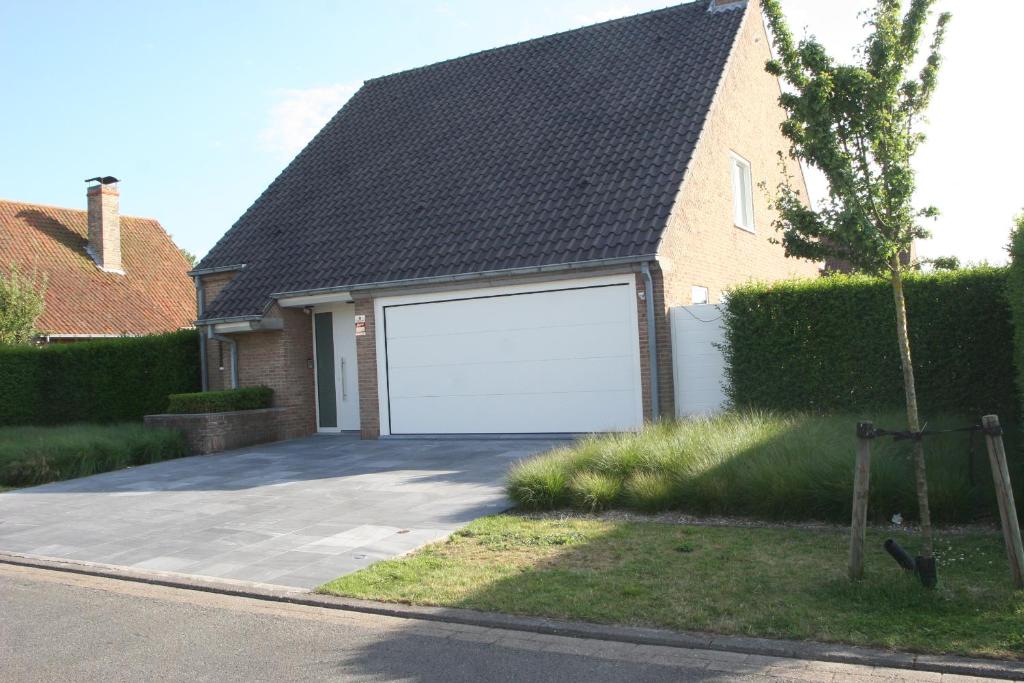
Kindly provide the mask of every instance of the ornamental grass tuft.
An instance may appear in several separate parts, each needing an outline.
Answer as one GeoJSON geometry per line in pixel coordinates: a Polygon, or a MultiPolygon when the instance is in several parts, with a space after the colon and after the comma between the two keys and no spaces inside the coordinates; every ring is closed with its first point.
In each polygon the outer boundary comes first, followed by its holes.
{"type": "MultiPolygon", "coordinates": [[[[677,510],[693,513],[795,520],[806,519],[847,522],[851,513],[856,423],[866,417],[855,415],[822,416],[745,411],[698,419],[651,424],[637,433],[596,435],[521,462],[508,474],[507,493],[522,508],[532,510],[567,508],[598,510],[612,507],[654,512],[677,510]]],[[[935,520],[941,523],[957,523],[995,515],[996,507],[984,442],[979,434],[956,433],[932,436],[926,441],[930,496],[935,520]]],[[[897,513],[909,521],[916,517],[917,507],[909,442],[881,438],[874,440],[869,511],[874,522],[885,522],[897,513]]],[[[946,417],[929,421],[930,430],[969,426],[972,418],[946,417]]],[[[898,412],[872,416],[878,427],[900,428],[904,419],[898,412]]],[[[1016,455],[1012,475],[1018,486],[1024,483],[1021,458],[1016,455]]],[[[1006,429],[1008,440],[1016,435],[1017,429],[1006,429]]],[[[1019,453],[1012,443],[1007,446],[1012,455],[1019,453]]]]}

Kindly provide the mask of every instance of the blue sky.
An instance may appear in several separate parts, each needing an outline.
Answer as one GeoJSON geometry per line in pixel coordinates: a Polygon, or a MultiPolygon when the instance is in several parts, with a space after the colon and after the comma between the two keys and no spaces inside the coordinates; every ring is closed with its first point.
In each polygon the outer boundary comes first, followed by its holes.
{"type": "MultiPolygon", "coordinates": [[[[365,79],[505,44],[671,4],[663,0],[434,0],[243,2],[39,2],[0,4],[0,62],[5,94],[0,113],[0,197],[84,209],[84,177],[112,174],[122,178],[122,213],[156,217],[182,246],[202,256],[242,213],[312,135],[365,79]]],[[[947,54],[947,70],[932,110],[930,140],[920,155],[922,203],[937,203],[945,214],[935,226],[935,239],[920,249],[925,256],[956,253],[967,260],[1005,261],[1004,247],[1012,215],[1024,205],[1024,177],[1019,168],[1024,146],[1017,122],[1024,109],[1019,81],[1007,74],[1024,64],[1016,31],[1024,22],[1024,2],[939,2],[955,14],[947,54]],[[993,21],[995,4],[1000,5],[1000,21],[993,21]]],[[[783,0],[795,27],[808,26],[839,55],[846,56],[861,34],[856,14],[869,0],[783,0]]]]}

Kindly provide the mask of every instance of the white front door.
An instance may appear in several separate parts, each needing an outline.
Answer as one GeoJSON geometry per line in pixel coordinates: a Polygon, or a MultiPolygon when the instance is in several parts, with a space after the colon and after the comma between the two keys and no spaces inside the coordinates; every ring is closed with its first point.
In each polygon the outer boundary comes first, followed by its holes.
{"type": "Polygon", "coordinates": [[[354,305],[350,303],[316,307],[313,314],[313,326],[318,429],[325,432],[358,430],[360,426],[356,345],[354,329],[354,305]]]}

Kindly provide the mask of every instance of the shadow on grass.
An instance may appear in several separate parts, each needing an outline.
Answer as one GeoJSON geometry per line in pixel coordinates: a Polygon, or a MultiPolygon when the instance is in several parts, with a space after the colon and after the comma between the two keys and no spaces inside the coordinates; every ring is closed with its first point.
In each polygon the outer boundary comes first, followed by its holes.
{"type": "MultiPolygon", "coordinates": [[[[410,558],[383,562],[329,584],[331,591],[359,597],[549,617],[559,619],[762,637],[817,640],[918,651],[1017,658],[1024,656],[1024,630],[1020,629],[1024,595],[1012,592],[1000,539],[997,534],[962,534],[941,536],[937,549],[940,565],[940,588],[929,592],[898,568],[880,547],[887,534],[875,530],[870,533],[866,580],[852,584],[845,577],[847,538],[843,532],[784,529],[761,529],[611,522],[580,519],[552,520],[505,516],[479,520],[447,542],[426,548],[410,558]]],[[[913,547],[913,542],[900,533],[899,541],[913,547]]]]}

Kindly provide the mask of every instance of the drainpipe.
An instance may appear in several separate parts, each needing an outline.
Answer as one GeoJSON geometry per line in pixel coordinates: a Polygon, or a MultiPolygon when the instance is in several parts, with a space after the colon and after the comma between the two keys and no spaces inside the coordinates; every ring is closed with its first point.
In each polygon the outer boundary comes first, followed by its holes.
{"type": "MultiPolygon", "coordinates": [[[[199,350],[201,377],[201,390],[204,392],[208,391],[207,347],[207,344],[202,331],[202,325],[199,325],[199,350]]],[[[197,310],[197,318],[202,321],[205,311],[204,301],[205,295],[200,276],[194,276],[194,280],[196,292],[197,310]]]]}
{"type": "Polygon", "coordinates": [[[207,337],[212,340],[218,341],[229,345],[230,351],[231,373],[231,388],[234,389],[238,388],[238,360],[237,345],[236,341],[226,336],[215,334],[213,329],[214,325],[207,325],[207,337]]]}
{"type": "Polygon", "coordinates": [[[646,308],[648,349],[649,358],[650,392],[651,413],[653,421],[657,421],[660,417],[657,344],[656,333],[654,291],[653,282],[648,262],[642,262],[641,269],[644,281],[646,308]]]}

